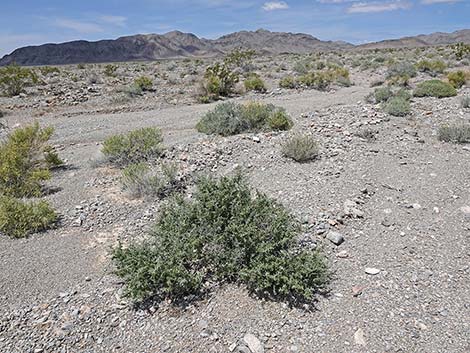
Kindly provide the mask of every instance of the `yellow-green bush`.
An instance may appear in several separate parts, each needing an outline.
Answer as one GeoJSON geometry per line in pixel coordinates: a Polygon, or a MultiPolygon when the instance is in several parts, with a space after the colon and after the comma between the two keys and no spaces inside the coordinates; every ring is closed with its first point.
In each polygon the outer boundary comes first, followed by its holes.
{"type": "Polygon", "coordinates": [[[251,74],[244,82],[245,89],[248,91],[252,91],[259,92],[263,93],[266,92],[266,86],[264,82],[260,77],[259,75],[255,74],[251,74]]]}
{"type": "Polygon", "coordinates": [[[467,73],[461,70],[460,70],[452,72],[448,73],[447,78],[450,84],[455,88],[460,88],[465,84],[467,80],[467,73]]]}
{"type": "Polygon", "coordinates": [[[23,197],[40,196],[42,193],[43,182],[49,179],[51,175],[50,168],[55,167],[63,163],[48,142],[54,131],[52,127],[41,129],[38,123],[35,124],[14,130],[0,146],[0,195],[4,195],[16,197],[23,197]]]}
{"type": "Polygon", "coordinates": [[[20,238],[28,236],[30,234],[46,230],[50,228],[57,222],[58,216],[46,201],[30,202],[26,202],[10,197],[4,196],[0,196],[0,231],[6,235],[16,238],[20,238]]]}
{"type": "Polygon", "coordinates": [[[0,68],[0,89],[5,95],[9,96],[13,96],[18,95],[24,91],[25,87],[38,83],[38,78],[36,74],[33,70],[26,68],[21,67],[17,65],[10,65],[5,67],[0,68]]]}

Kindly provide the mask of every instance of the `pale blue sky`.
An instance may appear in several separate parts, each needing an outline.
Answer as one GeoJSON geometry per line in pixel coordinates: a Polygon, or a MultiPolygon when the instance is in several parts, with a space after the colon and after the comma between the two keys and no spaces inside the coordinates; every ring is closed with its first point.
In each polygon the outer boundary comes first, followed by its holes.
{"type": "Polygon", "coordinates": [[[244,29],[251,30],[262,28],[274,31],[302,32],[311,34],[323,40],[344,40],[354,43],[358,43],[438,31],[448,32],[470,27],[470,0],[283,0],[135,0],[131,1],[119,0],[2,0],[2,10],[0,14],[0,56],[22,46],[82,39],[91,40],[110,39],[125,35],[141,33],[164,33],[176,29],[208,38],[214,38],[224,34],[244,29]]]}

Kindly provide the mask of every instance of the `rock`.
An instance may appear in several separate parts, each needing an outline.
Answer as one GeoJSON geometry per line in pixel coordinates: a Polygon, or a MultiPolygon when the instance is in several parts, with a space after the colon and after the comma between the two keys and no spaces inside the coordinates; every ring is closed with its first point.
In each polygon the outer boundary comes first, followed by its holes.
{"type": "Polygon", "coordinates": [[[338,246],[342,244],[344,242],[344,238],[342,234],[338,232],[333,231],[329,231],[326,237],[326,238],[334,244],[338,246]]]}
{"type": "Polygon", "coordinates": [[[264,347],[260,340],[257,337],[250,333],[248,333],[244,335],[243,340],[244,342],[248,347],[252,353],[264,353],[264,347]]]}
{"type": "Polygon", "coordinates": [[[357,206],[356,202],[350,200],[346,200],[344,203],[343,208],[344,213],[349,216],[355,217],[356,218],[360,218],[364,217],[364,212],[358,209],[357,206]]]}
{"type": "Polygon", "coordinates": [[[376,275],[380,273],[381,271],[380,269],[368,267],[366,268],[365,269],[365,273],[371,275],[376,275]]]}
{"type": "Polygon", "coordinates": [[[253,136],[252,139],[252,141],[257,143],[261,142],[260,138],[257,136],[253,136]]]}
{"type": "Polygon", "coordinates": [[[354,340],[357,345],[361,345],[363,346],[366,344],[364,336],[364,332],[360,327],[354,334],[354,340]]]}
{"type": "Polygon", "coordinates": [[[341,258],[348,258],[349,256],[348,252],[344,250],[339,252],[336,255],[336,257],[341,258]]]}
{"type": "Polygon", "coordinates": [[[466,215],[470,216],[470,206],[464,206],[460,208],[461,212],[462,212],[466,215]]]}
{"type": "Polygon", "coordinates": [[[357,297],[362,294],[364,287],[360,286],[356,286],[352,287],[352,295],[355,297],[357,297]]]}

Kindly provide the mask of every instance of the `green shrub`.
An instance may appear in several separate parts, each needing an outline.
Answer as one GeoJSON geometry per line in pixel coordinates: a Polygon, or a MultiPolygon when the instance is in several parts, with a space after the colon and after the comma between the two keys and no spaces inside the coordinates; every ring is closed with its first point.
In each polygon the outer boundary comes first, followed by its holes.
{"type": "Polygon", "coordinates": [[[289,139],[283,144],[282,149],[282,154],[286,157],[290,158],[298,162],[306,162],[314,159],[318,157],[319,153],[319,148],[317,143],[313,137],[308,135],[295,135],[289,139]]]}
{"type": "Polygon", "coordinates": [[[448,73],[447,78],[449,82],[453,87],[457,89],[462,87],[466,82],[467,78],[466,79],[466,74],[463,70],[459,70],[457,71],[448,73]]]}
{"type": "Polygon", "coordinates": [[[461,60],[470,55],[470,45],[468,44],[462,43],[458,43],[456,44],[451,46],[452,49],[454,54],[458,60],[461,60]]]}
{"type": "Polygon", "coordinates": [[[288,115],[282,108],[278,108],[271,104],[264,104],[256,102],[250,102],[243,105],[230,102],[225,102],[218,105],[212,110],[205,114],[198,123],[196,127],[199,132],[210,134],[216,134],[224,136],[234,135],[246,132],[251,132],[273,130],[287,130],[292,126],[292,122],[288,115]]]}
{"type": "Polygon", "coordinates": [[[127,134],[116,135],[108,138],[103,143],[102,153],[105,155],[109,162],[119,166],[125,166],[129,164],[153,160],[161,156],[163,152],[163,139],[160,128],[142,128],[137,130],[132,131],[127,134]]]}
{"type": "Polygon", "coordinates": [[[391,98],[385,103],[385,104],[384,108],[385,112],[393,116],[404,116],[408,115],[411,111],[410,101],[402,97],[398,97],[396,96],[391,98]]]}
{"type": "Polygon", "coordinates": [[[52,127],[41,129],[37,123],[36,124],[15,130],[8,136],[7,140],[0,145],[0,195],[19,197],[41,196],[44,181],[50,179],[50,168],[63,164],[48,142],[53,132],[52,127]]]}
{"type": "Polygon", "coordinates": [[[439,128],[438,132],[438,136],[439,140],[447,142],[462,143],[470,143],[470,124],[461,124],[459,125],[444,125],[439,128]]]}
{"type": "Polygon", "coordinates": [[[0,89],[8,96],[14,96],[18,95],[24,91],[25,87],[38,83],[38,78],[34,71],[30,69],[21,67],[17,65],[8,65],[10,66],[0,67],[0,89]]]}
{"type": "Polygon", "coordinates": [[[460,104],[462,108],[470,108],[470,96],[465,96],[461,98],[460,104]]]}
{"type": "Polygon", "coordinates": [[[416,66],[418,71],[422,72],[426,72],[433,76],[436,76],[437,74],[441,74],[446,70],[447,66],[444,62],[438,60],[434,61],[422,60],[418,62],[416,66]]]}
{"type": "Polygon", "coordinates": [[[149,78],[145,76],[140,76],[142,77],[139,77],[134,80],[134,86],[142,91],[151,91],[153,87],[153,81],[149,78]]]}
{"type": "Polygon", "coordinates": [[[1,232],[8,236],[16,238],[21,238],[33,233],[43,231],[49,229],[56,223],[58,218],[55,212],[46,201],[30,202],[29,203],[21,201],[11,197],[4,196],[0,196],[0,232],[1,232]]]}
{"type": "Polygon", "coordinates": [[[167,196],[181,188],[181,186],[177,178],[177,168],[175,164],[161,163],[159,170],[151,170],[147,164],[143,163],[138,163],[136,164],[131,164],[122,171],[121,183],[124,190],[134,197],[144,197],[148,199],[161,198],[167,197],[167,196]]]}
{"type": "Polygon", "coordinates": [[[448,83],[444,82],[440,80],[430,80],[419,83],[414,91],[414,96],[419,97],[435,97],[439,98],[455,96],[457,93],[454,87],[453,87],[448,83]]]}
{"type": "Polygon", "coordinates": [[[200,293],[206,281],[245,283],[253,293],[274,298],[297,300],[297,303],[312,299],[315,292],[324,289],[329,279],[329,274],[325,261],[319,252],[295,248],[300,229],[291,215],[279,204],[262,194],[252,192],[241,176],[225,177],[219,180],[203,179],[198,182],[196,191],[191,201],[178,196],[164,207],[147,241],[117,247],[112,255],[119,275],[125,282],[127,295],[138,300],[151,298],[160,299],[167,297],[181,299],[187,295],[200,293]]]}
{"type": "MultiPolygon", "coordinates": [[[[105,75],[109,77],[114,77],[119,66],[111,64],[107,64],[105,67],[104,72],[105,75]]],[[[152,82],[150,82],[150,88],[153,86],[152,82]]],[[[148,80],[150,80],[149,78],[148,80]]]]}
{"type": "Polygon", "coordinates": [[[284,76],[279,82],[279,87],[283,88],[292,89],[296,88],[297,87],[297,83],[294,77],[290,76],[284,76]]]}
{"type": "Polygon", "coordinates": [[[374,95],[375,103],[380,103],[385,102],[390,98],[393,96],[393,92],[391,88],[389,87],[379,87],[374,90],[374,95]]]}
{"type": "Polygon", "coordinates": [[[267,91],[266,86],[263,80],[256,74],[252,74],[244,81],[244,85],[246,90],[249,91],[254,91],[263,93],[267,91]]]}

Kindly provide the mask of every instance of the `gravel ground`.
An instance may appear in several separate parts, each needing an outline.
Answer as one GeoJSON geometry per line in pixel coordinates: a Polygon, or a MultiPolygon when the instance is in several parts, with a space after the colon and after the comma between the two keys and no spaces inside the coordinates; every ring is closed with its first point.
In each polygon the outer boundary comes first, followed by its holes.
{"type": "MultiPolygon", "coordinates": [[[[444,122],[470,122],[470,110],[459,107],[459,98],[470,90],[462,89],[457,97],[439,100],[434,98],[413,99],[411,116],[401,118],[388,116],[377,106],[365,103],[363,98],[372,90],[365,77],[354,86],[325,93],[314,91],[277,91],[254,98],[284,107],[295,120],[294,132],[247,134],[227,138],[203,136],[194,130],[195,123],[212,105],[176,105],[142,110],[101,113],[87,106],[53,109],[37,118],[41,124],[54,126],[56,130],[53,142],[69,166],[55,174],[51,184],[58,187],[58,191],[47,197],[63,216],[59,228],[20,241],[0,236],[0,352],[143,352],[279,352],[470,352],[470,248],[470,146],[438,142],[436,135],[437,127],[444,122]],[[182,308],[166,301],[149,308],[136,309],[122,297],[122,283],[113,274],[108,251],[119,241],[142,236],[158,212],[158,204],[129,199],[119,188],[119,171],[99,163],[100,144],[107,136],[144,126],[158,126],[163,128],[168,158],[179,163],[184,174],[211,173],[225,175],[242,166],[254,187],[277,199],[298,215],[308,229],[307,240],[323,248],[335,275],[328,295],[318,297],[313,306],[301,309],[251,297],[243,287],[223,285],[207,297],[182,308]],[[285,138],[296,131],[306,132],[316,137],[321,147],[320,158],[310,163],[299,164],[282,157],[280,147],[285,138]],[[375,130],[375,139],[368,141],[356,135],[364,128],[375,130]],[[329,240],[339,236],[345,239],[340,246],[329,240]]],[[[33,119],[29,107],[6,116],[9,125],[22,124],[33,119]]]]}

